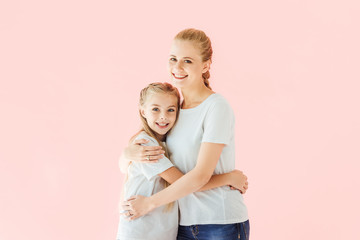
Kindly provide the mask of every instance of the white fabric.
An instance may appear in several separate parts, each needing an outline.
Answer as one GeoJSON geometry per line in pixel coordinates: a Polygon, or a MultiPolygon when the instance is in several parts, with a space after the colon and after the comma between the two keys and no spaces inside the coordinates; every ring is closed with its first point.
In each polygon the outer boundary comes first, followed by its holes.
{"type": "MultiPolygon", "coordinates": [[[[207,142],[225,144],[219,160],[214,172],[214,174],[220,174],[232,171],[235,167],[235,156],[234,129],[235,121],[233,112],[231,107],[224,97],[218,94],[212,94],[208,98],[195,108],[181,110],[176,124],[167,137],[167,145],[170,157],[175,165],[182,173],[187,173],[195,167],[200,147],[202,142],[207,142]]],[[[196,192],[178,200],[180,211],[180,225],[186,226],[198,224],[226,224],[242,222],[248,220],[247,208],[244,203],[243,197],[237,190],[230,190],[228,186],[221,187],[201,192],[196,192]]]]}
{"type": "MultiPolygon", "coordinates": [[[[170,211],[165,212],[166,205],[158,208],[146,215],[132,221],[125,220],[126,216],[120,216],[117,238],[119,240],[146,240],[150,239],[165,240],[175,240],[177,235],[178,225],[178,206],[176,201],[170,211]]],[[[174,165],[164,156],[158,163],[140,163],[132,162],[128,168],[128,178],[124,186],[124,200],[134,195],[150,196],[164,189],[164,180],[160,177],[158,175],[174,165]]],[[[149,136],[145,132],[141,132],[135,139],[146,139],[151,141],[143,145],[150,146],[157,146],[159,145],[155,139],[149,136]]]]}

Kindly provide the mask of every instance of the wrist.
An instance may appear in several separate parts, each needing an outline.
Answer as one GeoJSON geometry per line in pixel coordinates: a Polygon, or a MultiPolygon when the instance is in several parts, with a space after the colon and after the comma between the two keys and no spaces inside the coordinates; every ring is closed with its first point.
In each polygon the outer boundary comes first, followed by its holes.
{"type": "Polygon", "coordinates": [[[233,184],[234,171],[227,173],[226,174],[226,184],[229,185],[233,185],[234,183],[233,184]]]}
{"type": "Polygon", "coordinates": [[[156,197],[157,196],[153,195],[149,197],[148,196],[149,204],[150,205],[148,205],[150,209],[150,211],[151,211],[160,206],[157,200],[156,201],[156,197]]]}

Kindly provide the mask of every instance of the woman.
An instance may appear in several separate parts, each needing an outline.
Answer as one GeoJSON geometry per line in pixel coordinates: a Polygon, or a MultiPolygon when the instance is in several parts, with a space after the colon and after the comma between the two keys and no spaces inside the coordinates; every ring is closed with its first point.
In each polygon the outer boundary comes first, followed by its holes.
{"type": "MultiPolygon", "coordinates": [[[[144,215],[156,208],[174,201],[178,200],[180,211],[180,224],[177,239],[249,239],[249,222],[246,207],[241,194],[237,191],[233,191],[226,187],[221,187],[203,192],[195,192],[207,183],[213,174],[220,174],[228,172],[235,168],[234,124],[234,114],[228,102],[220,95],[211,90],[209,83],[212,49],[210,40],[203,31],[192,29],[186,29],[176,35],[171,48],[169,62],[169,70],[174,83],[182,92],[183,100],[178,121],[167,137],[166,141],[170,157],[174,163],[185,175],[165,189],[149,197],[135,196],[124,202],[123,209],[129,211],[132,220],[144,215]]],[[[134,160],[145,154],[148,161],[156,158],[156,156],[152,156],[154,152],[137,145],[132,145],[127,148],[124,153],[127,158],[134,160]]],[[[245,192],[248,187],[245,183],[241,191],[245,192]]]]}

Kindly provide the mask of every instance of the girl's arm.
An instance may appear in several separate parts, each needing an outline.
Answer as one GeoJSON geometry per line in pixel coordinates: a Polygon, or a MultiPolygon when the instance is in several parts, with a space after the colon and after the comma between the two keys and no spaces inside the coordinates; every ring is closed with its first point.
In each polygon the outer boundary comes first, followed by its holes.
{"type": "Polygon", "coordinates": [[[156,208],[176,200],[194,192],[200,189],[209,181],[213,173],[221,154],[224,144],[220,144],[204,142],[201,145],[196,166],[194,168],[171,185],[163,190],[149,197],[139,196],[134,196],[124,203],[124,209],[129,211],[132,216],[128,219],[132,220],[144,215],[156,208]]]}
{"type": "MultiPolygon", "coordinates": [[[[210,180],[203,186],[199,189],[196,191],[203,191],[227,185],[230,185],[236,189],[240,189],[238,190],[242,192],[240,193],[245,193],[247,188],[247,183],[245,183],[246,185],[244,190],[243,188],[244,186],[244,182],[247,182],[247,178],[241,171],[237,170],[233,170],[233,171],[228,173],[215,175],[212,175],[210,180]]],[[[176,167],[172,167],[159,174],[160,178],[161,177],[170,184],[172,184],[185,175],[176,167]]]]}

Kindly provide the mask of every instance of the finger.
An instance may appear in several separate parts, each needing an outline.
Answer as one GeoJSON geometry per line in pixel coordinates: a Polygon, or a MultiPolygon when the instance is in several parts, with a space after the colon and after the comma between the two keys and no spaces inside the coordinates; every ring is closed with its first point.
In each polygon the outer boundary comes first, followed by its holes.
{"type": "Polygon", "coordinates": [[[147,143],[148,142],[150,141],[146,139],[138,139],[140,140],[136,140],[132,143],[138,145],[147,143]]]}
{"type": "Polygon", "coordinates": [[[161,155],[162,156],[165,152],[164,150],[160,149],[156,150],[151,150],[145,151],[144,155],[145,154],[147,156],[157,156],[161,155]]]}
{"type": "Polygon", "coordinates": [[[134,195],[132,196],[126,200],[126,203],[128,203],[128,205],[131,205],[131,201],[135,200],[136,198],[137,200],[138,195],[134,195]]]}
{"type": "Polygon", "coordinates": [[[149,162],[154,161],[158,161],[158,160],[163,158],[165,156],[162,154],[157,155],[153,155],[147,154],[146,153],[142,155],[144,156],[142,158],[144,159],[141,161],[147,161],[149,162]]]}
{"type": "Polygon", "coordinates": [[[136,219],[140,217],[140,215],[135,214],[131,216],[127,219],[129,219],[131,221],[136,219]]]}
{"type": "Polygon", "coordinates": [[[129,215],[129,211],[122,211],[118,213],[122,216],[128,216],[129,215]]]}
{"type": "Polygon", "coordinates": [[[129,200],[131,199],[132,201],[133,197],[130,197],[130,198],[122,202],[122,205],[125,206],[130,206],[130,204],[129,200]]]}
{"type": "Polygon", "coordinates": [[[138,162],[145,163],[156,163],[159,161],[157,160],[148,160],[150,161],[146,160],[141,160],[138,162]]]}
{"type": "Polygon", "coordinates": [[[123,210],[126,212],[131,211],[129,210],[133,210],[132,207],[132,206],[125,205],[127,206],[123,206],[122,209],[123,210]]]}
{"type": "Polygon", "coordinates": [[[146,155],[142,158],[144,158],[144,160],[140,160],[140,162],[147,163],[154,163],[158,162],[158,160],[163,158],[164,157],[163,155],[159,155],[155,156],[146,155]]]}
{"type": "Polygon", "coordinates": [[[143,146],[143,150],[147,152],[148,151],[155,151],[162,150],[162,147],[160,146],[143,146]]]}

